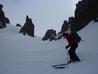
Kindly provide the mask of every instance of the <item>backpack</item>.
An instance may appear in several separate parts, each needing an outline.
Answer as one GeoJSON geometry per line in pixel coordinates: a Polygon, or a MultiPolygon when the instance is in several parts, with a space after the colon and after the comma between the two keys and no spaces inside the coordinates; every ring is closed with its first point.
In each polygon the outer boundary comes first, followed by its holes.
{"type": "Polygon", "coordinates": [[[79,43],[81,41],[81,37],[79,36],[77,32],[73,31],[72,30],[72,34],[71,32],[73,38],[75,41],[75,42],[79,43]]]}

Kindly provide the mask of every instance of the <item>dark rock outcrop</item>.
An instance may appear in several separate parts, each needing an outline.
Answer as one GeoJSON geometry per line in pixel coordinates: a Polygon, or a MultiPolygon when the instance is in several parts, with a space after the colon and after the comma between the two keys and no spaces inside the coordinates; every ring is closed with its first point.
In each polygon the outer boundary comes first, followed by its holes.
{"type": "Polygon", "coordinates": [[[9,20],[6,16],[5,18],[5,14],[3,10],[3,6],[4,5],[0,4],[0,28],[6,28],[6,24],[11,22],[9,20]]]}
{"type": "Polygon", "coordinates": [[[58,34],[62,33],[66,31],[68,27],[68,23],[65,19],[61,28],[61,30],[58,34]]]}
{"type": "Polygon", "coordinates": [[[97,20],[98,16],[98,0],[81,0],[83,1],[79,1],[77,5],[76,3],[75,16],[75,18],[74,16],[72,23],[71,21],[72,28],[73,28],[77,31],[81,30],[83,28],[92,20],[97,21],[98,19],[97,20]]]}
{"type": "MultiPolygon", "coordinates": [[[[83,28],[92,20],[95,20],[93,21],[98,22],[98,0],[83,0],[79,1],[76,5],[75,14],[74,15],[76,16],[72,17],[69,17],[68,24],[71,24],[71,28],[72,28],[77,31],[81,30],[83,28]]],[[[66,29],[67,28],[63,29],[66,30],[66,29]]],[[[65,25],[64,27],[66,27],[65,25]]],[[[62,24],[62,26],[63,26],[63,25],[62,24]]]]}
{"type": "Polygon", "coordinates": [[[29,36],[34,37],[34,28],[35,28],[33,23],[31,19],[31,17],[30,19],[27,15],[26,17],[26,21],[22,28],[20,29],[20,33],[24,33],[22,34],[24,35],[28,34],[29,36]]]}
{"type": "Polygon", "coordinates": [[[51,29],[47,30],[47,31],[42,39],[43,41],[48,40],[53,41],[51,40],[55,40],[55,36],[57,35],[55,30],[51,29]]]}

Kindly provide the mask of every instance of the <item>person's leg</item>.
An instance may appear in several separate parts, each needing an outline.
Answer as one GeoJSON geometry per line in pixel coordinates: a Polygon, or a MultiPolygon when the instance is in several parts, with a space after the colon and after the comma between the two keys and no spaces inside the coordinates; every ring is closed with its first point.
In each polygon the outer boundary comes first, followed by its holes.
{"type": "Polygon", "coordinates": [[[78,44],[73,44],[69,50],[70,61],[80,61],[79,57],[76,55],[75,51],[78,46],[78,44]]]}
{"type": "Polygon", "coordinates": [[[78,46],[78,44],[74,44],[72,47],[73,49],[73,55],[74,61],[80,61],[79,57],[76,55],[76,50],[78,46]]]}
{"type": "Polygon", "coordinates": [[[71,49],[70,47],[69,52],[70,62],[75,60],[74,59],[73,47],[71,45],[71,49]]]}

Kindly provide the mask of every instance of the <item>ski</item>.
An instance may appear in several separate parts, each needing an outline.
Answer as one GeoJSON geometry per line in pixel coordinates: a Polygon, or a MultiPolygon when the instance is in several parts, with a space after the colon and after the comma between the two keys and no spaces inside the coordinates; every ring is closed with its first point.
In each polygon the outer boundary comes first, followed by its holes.
{"type": "Polygon", "coordinates": [[[80,62],[78,61],[73,61],[75,62],[70,62],[62,64],[52,65],[52,67],[54,67],[56,69],[61,69],[66,68],[66,66],[72,63],[75,63],[73,64],[80,62]]]}
{"type": "Polygon", "coordinates": [[[56,66],[60,66],[69,65],[67,64],[58,64],[56,65],[52,65],[53,67],[56,66]]]}
{"type": "Polygon", "coordinates": [[[67,66],[54,66],[55,69],[62,69],[66,67],[67,66]]]}
{"type": "Polygon", "coordinates": [[[52,65],[52,67],[54,67],[56,69],[62,69],[66,67],[66,65],[69,65],[67,64],[59,64],[55,65],[52,65]]]}

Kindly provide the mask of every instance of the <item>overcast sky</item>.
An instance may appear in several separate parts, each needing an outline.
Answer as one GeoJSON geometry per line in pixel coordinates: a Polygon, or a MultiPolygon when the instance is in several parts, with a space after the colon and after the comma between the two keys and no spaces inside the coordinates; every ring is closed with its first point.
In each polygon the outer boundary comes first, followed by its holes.
{"type": "Polygon", "coordinates": [[[76,3],[80,0],[0,0],[0,4],[1,2],[4,6],[3,10],[5,11],[5,15],[10,19],[11,23],[11,24],[16,25],[18,23],[20,23],[22,26],[25,22],[25,18],[28,13],[29,17],[31,17],[33,22],[35,25],[35,35],[42,36],[44,35],[47,29],[53,29],[57,31],[58,32],[59,32],[63,23],[63,22],[65,19],[68,20],[68,17],[73,16],[74,16],[75,7],[76,3]]]}

